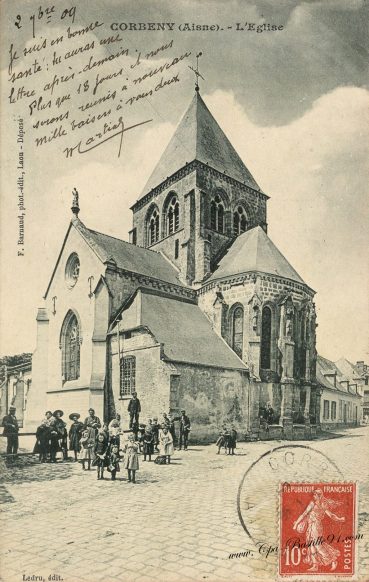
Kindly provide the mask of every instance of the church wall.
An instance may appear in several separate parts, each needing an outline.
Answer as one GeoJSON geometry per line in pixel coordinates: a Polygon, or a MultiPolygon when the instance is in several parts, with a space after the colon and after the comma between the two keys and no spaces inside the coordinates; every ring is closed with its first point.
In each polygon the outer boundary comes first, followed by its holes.
{"type": "Polygon", "coordinates": [[[179,268],[184,277],[186,276],[187,262],[187,250],[184,245],[189,242],[191,225],[191,216],[190,201],[187,195],[196,187],[196,173],[194,171],[189,174],[184,176],[161,191],[145,205],[141,208],[137,209],[133,214],[133,228],[137,228],[137,244],[144,247],[148,246],[146,222],[148,210],[154,202],[158,208],[160,217],[160,223],[159,230],[160,234],[158,242],[149,247],[153,250],[163,252],[173,264],[179,268]],[[179,230],[168,236],[165,233],[164,215],[165,203],[170,193],[174,193],[177,195],[180,207],[179,224],[179,230]],[[175,241],[179,240],[179,256],[175,259],[175,241]]]}
{"type": "MultiPolygon", "coordinates": [[[[101,391],[98,391],[97,399],[89,389],[82,389],[74,388],[76,389],[56,392],[49,392],[47,396],[47,408],[45,405],[45,410],[49,409],[52,411],[58,409],[64,410],[64,421],[69,423],[69,414],[76,412],[81,414],[82,421],[83,419],[88,416],[88,411],[90,407],[93,407],[100,419],[103,417],[103,396],[101,391]]],[[[41,415],[39,420],[43,419],[41,415]]],[[[44,414],[44,409],[41,413],[44,414]]]]}
{"type": "Polygon", "coordinates": [[[260,328],[254,330],[252,323],[253,314],[249,303],[255,296],[260,302],[260,307],[267,303],[276,305],[275,320],[274,324],[276,333],[275,341],[278,339],[280,316],[279,302],[286,294],[290,295],[297,309],[305,301],[312,302],[312,293],[308,292],[302,285],[268,275],[258,276],[251,274],[241,275],[222,281],[216,281],[204,287],[198,291],[198,305],[214,324],[216,311],[214,306],[219,290],[224,298],[223,308],[226,322],[221,329],[217,330],[231,346],[232,341],[230,320],[232,315],[232,307],[238,303],[244,307],[244,345],[243,358],[248,364],[248,341],[260,341],[260,328]]]}
{"type": "MultiPolygon", "coordinates": [[[[104,266],[76,230],[72,227],[68,237],[58,266],[46,298],[46,303],[49,320],[48,342],[49,360],[47,382],[47,389],[49,393],[47,401],[52,408],[53,403],[64,401],[67,408],[64,412],[73,411],[83,413],[83,410],[75,409],[74,406],[86,406],[90,398],[88,391],[79,393],[74,396],[69,392],[67,400],[60,394],[52,394],[56,391],[71,389],[89,388],[91,384],[93,351],[92,342],[95,324],[95,296],[89,297],[90,291],[89,277],[93,277],[92,286],[96,286],[104,270],[104,266]],[[80,375],[77,380],[62,382],[62,352],[60,347],[61,331],[64,320],[69,310],[73,310],[77,315],[80,325],[80,375]],[[79,278],[73,288],[69,288],[65,279],[65,272],[67,260],[73,251],[78,254],[80,262],[79,278]],[[56,297],[54,314],[53,297],[56,297]]],[[[104,358],[99,359],[101,370],[95,369],[95,373],[104,374],[105,364],[104,358]]],[[[42,419],[44,410],[39,412],[42,419]]]]}
{"type": "Polygon", "coordinates": [[[212,261],[233,237],[233,212],[240,203],[245,207],[248,219],[248,229],[258,225],[266,229],[266,203],[267,199],[264,195],[236,182],[228,177],[208,168],[199,165],[195,170],[186,175],[185,170],[179,179],[160,191],[145,204],[136,206],[133,216],[133,227],[136,231],[136,238],[137,244],[144,247],[148,246],[147,231],[147,220],[148,212],[153,205],[157,206],[160,217],[160,234],[158,242],[150,246],[151,249],[163,252],[181,271],[182,276],[199,281],[209,272],[212,261]],[[180,206],[180,219],[179,230],[166,237],[164,212],[168,196],[173,192],[177,194],[180,206]],[[224,234],[211,230],[210,215],[210,205],[212,196],[218,193],[223,197],[225,209],[225,230],[224,234]],[[191,202],[188,195],[191,192],[195,193],[195,213],[191,208],[191,202]],[[192,261],[196,261],[194,277],[189,276],[192,261]],[[176,259],[176,243],[177,239],[179,255],[176,259]]]}
{"type": "MultiPolygon", "coordinates": [[[[161,418],[163,412],[168,412],[169,408],[170,386],[170,375],[175,372],[175,368],[161,359],[161,347],[150,333],[138,331],[132,333],[132,337],[128,339],[121,339],[121,357],[134,356],[136,359],[136,380],[135,384],[138,397],[140,399],[142,411],[139,420],[146,423],[149,418],[156,417],[161,418]]],[[[129,415],[127,409],[131,396],[120,397],[120,376],[119,359],[117,337],[113,335],[111,341],[112,363],[112,388],[115,406],[115,410],[121,414],[124,429],[128,429],[129,421],[129,415]]]]}
{"type": "Polygon", "coordinates": [[[172,403],[172,412],[178,413],[184,408],[191,421],[191,430],[190,437],[193,442],[210,442],[215,440],[224,423],[229,427],[234,424],[239,433],[240,440],[250,428],[249,409],[250,385],[246,374],[240,371],[193,365],[177,362],[176,367],[180,375],[176,388],[176,393],[172,403]],[[175,401],[177,407],[173,406],[175,401]]]}
{"type": "MultiPolygon", "coordinates": [[[[233,213],[239,203],[243,203],[248,217],[248,228],[252,228],[257,225],[266,226],[267,218],[267,197],[261,193],[255,191],[250,188],[235,181],[229,177],[213,170],[212,168],[206,168],[202,166],[197,171],[197,186],[206,193],[210,197],[218,192],[225,194],[225,199],[229,201],[229,205],[224,209],[229,213],[226,219],[226,224],[228,228],[225,233],[229,236],[233,237],[233,213]]],[[[206,225],[210,228],[210,218],[207,216],[206,225]]]]}
{"type": "MultiPolygon", "coordinates": [[[[158,417],[159,423],[164,411],[177,415],[183,407],[191,418],[192,430],[191,435],[193,442],[210,441],[216,438],[223,423],[234,424],[240,432],[240,439],[250,428],[249,410],[250,398],[249,383],[246,373],[236,370],[230,370],[161,360],[161,347],[150,333],[138,330],[128,339],[121,339],[121,356],[136,356],[136,390],[141,403],[142,411],[139,420],[146,423],[149,418],[158,417]]],[[[117,338],[115,334],[111,337],[112,369],[112,386],[115,408],[122,416],[123,428],[127,430],[129,423],[129,415],[127,409],[130,396],[120,398],[120,376],[117,338]]]]}

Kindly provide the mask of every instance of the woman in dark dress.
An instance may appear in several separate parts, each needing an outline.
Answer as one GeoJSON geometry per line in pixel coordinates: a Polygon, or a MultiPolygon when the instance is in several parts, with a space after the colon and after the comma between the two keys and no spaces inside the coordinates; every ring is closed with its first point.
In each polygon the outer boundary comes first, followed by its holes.
{"type": "Polygon", "coordinates": [[[66,423],[62,419],[64,412],[58,409],[53,414],[54,419],[50,427],[50,448],[51,462],[56,463],[56,454],[59,450],[63,452],[63,459],[66,460],[67,458],[67,436],[66,423]]]}
{"type": "Polygon", "coordinates": [[[33,452],[39,454],[39,459],[42,464],[47,461],[50,450],[50,428],[51,420],[53,417],[51,411],[47,411],[43,420],[36,430],[36,443],[33,452]]]}
{"type": "Polygon", "coordinates": [[[74,456],[76,462],[78,455],[81,449],[80,442],[82,431],[84,426],[83,423],[78,420],[80,418],[80,414],[76,413],[72,413],[69,417],[72,422],[69,431],[69,450],[74,451],[74,456]]]}
{"type": "Polygon", "coordinates": [[[108,458],[107,454],[108,450],[108,442],[104,434],[100,432],[97,437],[95,446],[94,450],[95,456],[93,463],[93,465],[97,466],[97,479],[100,480],[104,479],[104,469],[108,464],[108,458]]]}

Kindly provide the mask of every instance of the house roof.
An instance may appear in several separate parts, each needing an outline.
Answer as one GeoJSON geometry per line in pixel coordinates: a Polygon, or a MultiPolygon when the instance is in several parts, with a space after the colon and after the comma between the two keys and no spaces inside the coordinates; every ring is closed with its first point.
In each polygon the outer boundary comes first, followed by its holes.
{"type": "Polygon", "coordinates": [[[352,388],[347,390],[345,386],[341,385],[340,382],[350,382],[351,380],[347,376],[343,375],[335,363],[323,357],[318,354],[317,357],[316,376],[318,383],[322,386],[331,390],[348,394],[359,397],[356,392],[354,392],[352,388]],[[336,386],[332,377],[335,374],[336,376],[336,386]]]}
{"type": "Polygon", "coordinates": [[[150,191],[187,164],[195,160],[199,161],[247,185],[256,190],[260,190],[258,185],[240,157],[212,115],[197,91],[190,105],[180,122],[168,145],[147,182],[140,197],[141,198],[150,191]]]}
{"type": "MultiPolygon", "coordinates": [[[[249,369],[228,345],[213,329],[210,322],[197,305],[189,302],[162,295],[157,291],[141,289],[141,325],[146,326],[163,347],[163,351],[166,359],[177,362],[184,362],[221,368],[228,368],[245,370],[249,369]]],[[[124,331],[124,315],[121,328],[124,331]]]]}
{"type": "Polygon", "coordinates": [[[347,359],[342,357],[337,362],[336,360],[335,365],[339,370],[341,374],[352,380],[358,376],[357,372],[355,370],[355,366],[348,360],[347,359]]]}
{"type": "Polygon", "coordinates": [[[260,272],[287,278],[305,285],[303,280],[278,249],[260,226],[255,227],[238,236],[235,240],[219,263],[216,269],[208,280],[215,280],[243,273],[252,272],[260,272]]]}

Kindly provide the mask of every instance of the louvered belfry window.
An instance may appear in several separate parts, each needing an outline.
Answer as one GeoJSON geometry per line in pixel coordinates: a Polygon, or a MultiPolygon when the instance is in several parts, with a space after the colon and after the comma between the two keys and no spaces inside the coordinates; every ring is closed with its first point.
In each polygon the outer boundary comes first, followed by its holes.
{"type": "Polygon", "coordinates": [[[241,234],[247,230],[247,216],[245,210],[242,206],[238,206],[235,211],[233,215],[233,221],[234,235],[237,236],[241,234]]]}
{"type": "Polygon", "coordinates": [[[210,223],[211,229],[224,234],[224,207],[221,199],[219,195],[216,195],[214,199],[211,201],[210,208],[210,223]]]}
{"type": "Polygon", "coordinates": [[[167,213],[167,236],[175,232],[179,229],[179,203],[176,195],[173,195],[169,203],[167,213]]]}
{"type": "Polygon", "coordinates": [[[149,245],[151,245],[159,241],[159,214],[157,209],[155,208],[152,212],[149,221],[149,235],[148,237],[149,241],[149,245]]]}

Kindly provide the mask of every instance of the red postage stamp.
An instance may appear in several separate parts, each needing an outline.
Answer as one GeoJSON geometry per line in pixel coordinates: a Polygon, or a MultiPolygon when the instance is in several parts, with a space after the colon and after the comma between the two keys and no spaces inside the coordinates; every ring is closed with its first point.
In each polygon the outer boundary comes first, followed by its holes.
{"type": "Polygon", "coordinates": [[[279,521],[280,549],[279,572],[280,576],[325,575],[353,576],[355,572],[355,553],[357,537],[356,526],[356,484],[351,482],[334,483],[285,483],[280,486],[280,510],[279,521]]]}

